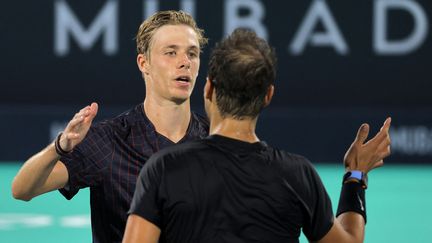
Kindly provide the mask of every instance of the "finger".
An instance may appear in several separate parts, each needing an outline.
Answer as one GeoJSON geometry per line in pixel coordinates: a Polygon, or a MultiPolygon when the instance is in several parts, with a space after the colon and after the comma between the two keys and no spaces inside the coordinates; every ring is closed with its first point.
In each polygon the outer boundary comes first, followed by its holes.
{"type": "Polygon", "coordinates": [[[87,123],[91,123],[93,119],[94,119],[97,114],[98,110],[98,104],[94,102],[89,106],[89,107],[87,115],[85,118],[85,122],[87,123]]]}
{"type": "Polygon", "coordinates": [[[374,164],[372,168],[373,169],[378,168],[384,165],[384,164],[383,160],[380,160],[374,164]]]}
{"type": "Polygon", "coordinates": [[[72,118],[73,119],[77,118],[77,117],[81,116],[80,112],[77,112],[77,114],[76,112],[72,118]]]}
{"type": "Polygon", "coordinates": [[[87,109],[88,111],[89,107],[90,106],[87,106],[81,109],[81,110],[76,113],[74,117],[80,116],[84,116],[86,112],[87,109]]]}
{"type": "Polygon", "coordinates": [[[86,110],[90,109],[89,108],[89,106],[88,106],[84,108],[79,111],[80,112],[75,113],[72,119],[74,119],[81,116],[85,116],[86,114],[86,110]]]}
{"type": "Polygon", "coordinates": [[[382,131],[375,135],[375,137],[368,141],[365,145],[370,146],[375,146],[379,149],[378,150],[390,145],[391,143],[390,134],[383,129],[382,131]]]}
{"type": "Polygon", "coordinates": [[[391,145],[391,140],[389,135],[380,140],[373,140],[375,141],[370,140],[366,145],[366,146],[370,146],[374,148],[377,152],[378,153],[389,150],[391,145]]]}
{"type": "Polygon", "coordinates": [[[91,115],[91,116],[95,117],[98,111],[98,104],[95,102],[93,102],[89,107],[89,112],[91,115]]]}
{"type": "Polygon", "coordinates": [[[382,135],[380,131],[380,133],[375,136],[375,137],[370,140],[371,142],[373,139],[373,143],[377,144],[375,145],[378,146],[387,146],[391,144],[391,140],[390,135],[387,131],[387,133],[382,133],[382,135]]]}
{"type": "Polygon", "coordinates": [[[97,104],[93,102],[92,104],[83,108],[78,112],[74,115],[73,119],[77,118],[78,117],[83,116],[85,118],[91,115],[92,115],[90,119],[93,119],[97,112],[97,104]]]}
{"type": "Polygon", "coordinates": [[[391,123],[391,117],[388,117],[385,121],[383,125],[380,129],[380,130],[376,135],[374,138],[376,137],[376,139],[380,140],[384,139],[384,137],[389,135],[389,130],[391,123]]]}
{"type": "Polygon", "coordinates": [[[78,138],[79,138],[80,134],[79,133],[69,132],[65,134],[66,139],[71,140],[78,138]]]}
{"type": "Polygon", "coordinates": [[[86,117],[90,115],[90,110],[91,106],[89,105],[83,108],[77,113],[75,114],[74,118],[79,116],[83,116],[86,117]]]}
{"type": "Polygon", "coordinates": [[[90,106],[88,105],[84,107],[78,112],[81,113],[86,113],[84,112],[90,108],[90,106]]]}
{"type": "Polygon", "coordinates": [[[369,125],[365,123],[361,125],[357,133],[357,135],[354,142],[359,144],[363,144],[366,140],[368,136],[369,132],[369,125]]]}
{"type": "Polygon", "coordinates": [[[379,132],[371,139],[365,144],[367,145],[376,146],[380,146],[380,144],[383,144],[388,145],[390,142],[390,137],[389,130],[391,122],[391,118],[390,117],[385,120],[385,121],[379,132]]]}
{"type": "Polygon", "coordinates": [[[76,126],[84,121],[84,116],[80,115],[82,116],[78,116],[73,119],[69,122],[68,127],[70,129],[74,129],[76,126]]]}
{"type": "Polygon", "coordinates": [[[388,147],[385,147],[379,150],[375,153],[375,159],[379,161],[380,160],[382,160],[389,156],[391,154],[391,150],[390,146],[386,146],[388,147]]]}
{"type": "Polygon", "coordinates": [[[384,148],[380,154],[381,159],[383,159],[387,157],[391,154],[391,150],[390,146],[387,146],[385,149],[384,148]]]}
{"type": "Polygon", "coordinates": [[[391,117],[388,117],[384,122],[383,126],[381,127],[380,131],[388,132],[391,124],[391,117]]]}

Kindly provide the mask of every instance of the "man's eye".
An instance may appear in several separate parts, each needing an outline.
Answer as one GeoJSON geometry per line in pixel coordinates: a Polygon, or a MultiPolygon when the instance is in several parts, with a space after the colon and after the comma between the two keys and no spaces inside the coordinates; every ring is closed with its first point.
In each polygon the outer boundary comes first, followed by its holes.
{"type": "Polygon", "coordinates": [[[166,52],[165,55],[172,56],[176,55],[176,52],[174,51],[168,51],[170,52],[166,52]]]}
{"type": "Polygon", "coordinates": [[[198,54],[194,52],[190,52],[192,53],[189,53],[189,56],[194,58],[198,56],[198,54]]]}

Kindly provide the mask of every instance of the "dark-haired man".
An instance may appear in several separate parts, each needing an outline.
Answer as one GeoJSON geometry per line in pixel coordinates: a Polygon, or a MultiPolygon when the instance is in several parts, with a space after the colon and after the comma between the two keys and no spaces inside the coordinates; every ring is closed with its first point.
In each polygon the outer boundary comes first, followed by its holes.
{"type": "Polygon", "coordinates": [[[276,149],[259,140],[255,132],[256,123],[261,110],[271,102],[274,88],[276,58],[273,51],[265,41],[259,38],[251,31],[238,30],[216,45],[210,57],[208,78],[204,90],[205,107],[210,121],[210,137],[172,147],[153,155],[141,171],[132,203],[123,242],[250,242],[298,242],[301,229],[309,240],[325,243],[346,242],[362,242],[364,238],[364,227],[366,220],[365,202],[366,176],[369,171],[383,164],[383,159],[390,154],[390,140],[389,135],[390,119],[386,120],[383,126],[374,138],[365,143],[370,128],[366,123],[361,126],[355,139],[345,156],[344,162],[347,172],[344,178],[336,219],[333,214],[330,199],[318,175],[308,160],[301,156],[276,149]]]}

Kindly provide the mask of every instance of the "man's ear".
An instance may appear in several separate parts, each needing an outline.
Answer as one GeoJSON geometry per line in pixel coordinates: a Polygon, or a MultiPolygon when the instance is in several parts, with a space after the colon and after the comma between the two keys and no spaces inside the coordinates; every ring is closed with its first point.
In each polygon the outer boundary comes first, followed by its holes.
{"type": "Polygon", "coordinates": [[[264,98],[264,107],[268,106],[270,103],[274,94],[274,85],[270,85],[267,90],[267,92],[264,98]]]}
{"type": "Polygon", "coordinates": [[[214,85],[213,84],[210,80],[209,77],[207,77],[206,82],[204,89],[204,99],[208,99],[210,102],[212,99],[214,89],[214,85]]]}
{"type": "Polygon", "coordinates": [[[149,72],[149,66],[148,68],[149,61],[146,55],[144,54],[138,54],[137,57],[137,63],[139,70],[143,73],[148,74],[149,72]]]}

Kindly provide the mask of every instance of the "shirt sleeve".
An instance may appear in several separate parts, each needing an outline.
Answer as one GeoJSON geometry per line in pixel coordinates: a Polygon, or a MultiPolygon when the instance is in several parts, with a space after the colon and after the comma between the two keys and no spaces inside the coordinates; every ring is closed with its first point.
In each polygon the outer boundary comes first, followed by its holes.
{"type": "Polygon", "coordinates": [[[334,217],[330,198],[319,176],[314,168],[308,160],[303,173],[303,181],[306,186],[304,197],[305,195],[304,201],[306,204],[308,215],[304,223],[303,230],[306,237],[311,241],[315,241],[319,240],[327,234],[333,225],[334,221],[334,217]]]}
{"type": "Polygon", "coordinates": [[[155,225],[161,229],[163,201],[162,198],[161,185],[163,173],[163,162],[154,155],[146,162],[146,163],[140,172],[139,176],[137,180],[135,191],[128,214],[135,214],[140,216],[151,222],[155,225]]]}
{"type": "Polygon", "coordinates": [[[64,164],[68,171],[69,179],[66,187],[59,190],[62,195],[69,200],[75,196],[81,188],[99,185],[102,179],[102,173],[106,166],[106,158],[111,156],[113,150],[112,147],[112,142],[110,129],[106,126],[99,124],[91,127],[83,141],[74,148],[73,152],[61,157],[60,159],[64,164]]]}

